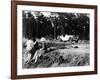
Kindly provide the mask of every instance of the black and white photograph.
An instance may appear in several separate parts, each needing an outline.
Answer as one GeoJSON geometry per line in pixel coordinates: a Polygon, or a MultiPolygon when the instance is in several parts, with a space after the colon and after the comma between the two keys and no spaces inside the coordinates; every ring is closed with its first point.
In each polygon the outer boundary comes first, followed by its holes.
{"type": "Polygon", "coordinates": [[[90,64],[90,26],[90,14],[88,13],[84,13],[58,12],[39,11],[37,11],[23,10],[22,13],[22,68],[25,69],[43,68],[62,67],[68,67],[89,66],[90,64]]]}
{"type": "Polygon", "coordinates": [[[79,75],[96,74],[97,72],[97,21],[97,7],[92,5],[88,5],[68,4],[50,3],[36,2],[14,1],[12,4],[12,15],[12,49],[11,60],[12,62],[11,75],[13,79],[31,78],[48,77],[69,76],[75,75],[79,75]]]}

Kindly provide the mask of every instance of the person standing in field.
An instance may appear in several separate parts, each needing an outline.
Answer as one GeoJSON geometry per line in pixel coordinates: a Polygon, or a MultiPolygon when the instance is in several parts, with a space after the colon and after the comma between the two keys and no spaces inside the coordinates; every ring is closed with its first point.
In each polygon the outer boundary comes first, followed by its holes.
{"type": "Polygon", "coordinates": [[[26,50],[25,55],[31,54],[30,58],[27,62],[29,63],[33,57],[37,49],[36,46],[37,46],[36,39],[34,38],[29,38],[31,39],[27,40],[25,46],[26,44],[26,50]],[[35,44],[35,48],[34,46],[35,44]]]}
{"type": "MultiPolygon", "coordinates": [[[[42,47],[37,49],[32,60],[34,60],[34,63],[36,63],[39,57],[44,53],[45,53],[46,49],[46,45],[45,40],[40,40],[41,44],[42,42],[42,47]]],[[[34,44],[34,46],[35,46],[35,45],[34,44]]],[[[39,46],[39,45],[38,44],[38,46],[39,46]]],[[[36,46],[36,48],[37,48],[37,47],[36,46]]]]}

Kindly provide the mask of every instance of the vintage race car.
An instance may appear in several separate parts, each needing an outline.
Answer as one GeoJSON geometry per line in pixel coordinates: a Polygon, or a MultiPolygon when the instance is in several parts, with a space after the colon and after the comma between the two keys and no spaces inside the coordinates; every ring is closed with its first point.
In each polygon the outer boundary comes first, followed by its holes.
{"type": "Polygon", "coordinates": [[[62,36],[63,35],[59,36],[59,40],[64,41],[64,42],[69,41],[74,42],[72,41],[78,42],[79,38],[78,36],[72,35],[68,35],[62,36]]]}

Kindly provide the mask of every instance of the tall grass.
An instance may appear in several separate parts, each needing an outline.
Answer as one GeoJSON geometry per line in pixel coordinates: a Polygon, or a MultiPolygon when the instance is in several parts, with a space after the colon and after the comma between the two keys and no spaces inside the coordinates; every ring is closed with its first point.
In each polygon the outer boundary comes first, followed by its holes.
{"type": "MultiPolygon", "coordinates": [[[[54,47],[57,49],[43,54],[42,54],[40,58],[38,58],[38,61],[34,64],[30,64],[32,65],[28,68],[40,68],[55,67],[67,67],[71,66],[69,67],[74,66],[86,66],[90,65],[90,56],[88,51],[86,51],[86,48],[88,48],[85,44],[85,48],[84,48],[82,44],[82,48],[78,49],[80,48],[78,48],[73,50],[72,48],[70,49],[66,48],[67,45],[68,47],[72,45],[71,44],[66,42],[67,43],[63,42],[51,41],[48,42],[46,42],[46,46],[47,48],[54,47]],[[60,49],[64,51],[65,52],[61,52],[60,49]],[[82,52],[81,50],[82,49],[82,52]],[[85,53],[84,51],[85,50],[85,53]]],[[[25,59],[27,62],[28,58],[26,55],[26,57],[24,56],[25,50],[25,43],[27,40],[28,39],[23,39],[23,53],[22,57],[23,55],[23,59],[22,63],[23,61],[22,65],[23,63],[23,68],[27,68],[25,65],[25,59]]],[[[79,45],[80,47],[80,44],[79,45]]]]}

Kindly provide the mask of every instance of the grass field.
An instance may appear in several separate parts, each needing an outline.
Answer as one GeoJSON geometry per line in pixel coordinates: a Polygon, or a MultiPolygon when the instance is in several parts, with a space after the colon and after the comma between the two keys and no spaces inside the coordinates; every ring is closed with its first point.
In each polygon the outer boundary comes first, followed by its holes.
{"type": "MultiPolygon", "coordinates": [[[[71,44],[67,42],[61,42],[53,41],[51,42],[47,42],[46,44],[48,48],[51,47],[55,47],[55,50],[50,51],[43,54],[41,56],[36,63],[32,62],[29,68],[40,68],[55,67],[62,67],[77,66],[88,66],[90,64],[89,59],[90,61],[89,57],[90,59],[89,50],[89,43],[87,42],[83,42],[83,41],[79,43],[75,44],[71,44]]],[[[24,53],[24,52],[23,53],[23,68],[27,68],[27,66],[25,66],[25,62],[24,61],[27,61],[30,56],[29,53],[25,58],[24,53]]],[[[24,50],[26,49],[22,50],[25,51],[24,50]]]]}

